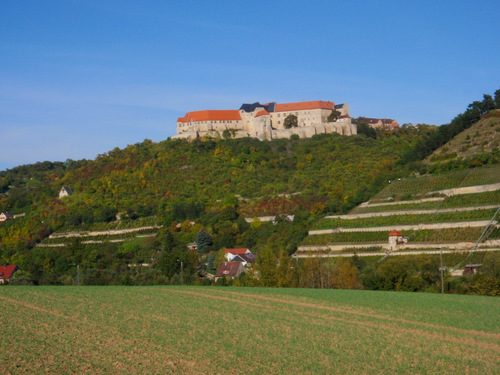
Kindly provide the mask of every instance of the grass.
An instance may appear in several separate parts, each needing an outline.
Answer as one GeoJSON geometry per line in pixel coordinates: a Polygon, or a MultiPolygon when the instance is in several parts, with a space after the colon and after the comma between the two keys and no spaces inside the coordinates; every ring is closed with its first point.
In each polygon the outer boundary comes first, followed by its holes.
{"type": "Polygon", "coordinates": [[[0,291],[2,306],[2,348],[0,360],[6,373],[91,373],[240,374],[327,373],[331,374],[430,373],[452,374],[459,373],[494,374],[500,370],[500,338],[499,299],[489,297],[335,290],[187,287],[3,287],[0,291]]]}

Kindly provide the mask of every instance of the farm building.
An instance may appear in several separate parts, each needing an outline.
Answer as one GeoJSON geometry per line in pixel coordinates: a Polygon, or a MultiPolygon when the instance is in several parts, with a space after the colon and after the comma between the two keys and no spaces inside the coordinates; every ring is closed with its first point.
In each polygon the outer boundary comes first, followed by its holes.
{"type": "Polygon", "coordinates": [[[463,271],[463,276],[470,276],[474,275],[477,271],[478,269],[482,267],[482,264],[466,264],[463,271]]]}
{"type": "Polygon", "coordinates": [[[20,269],[15,265],[3,265],[5,266],[0,266],[0,284],[4,284],[7,281],[11,279],[15,272],[16,272],[20,269]]]}

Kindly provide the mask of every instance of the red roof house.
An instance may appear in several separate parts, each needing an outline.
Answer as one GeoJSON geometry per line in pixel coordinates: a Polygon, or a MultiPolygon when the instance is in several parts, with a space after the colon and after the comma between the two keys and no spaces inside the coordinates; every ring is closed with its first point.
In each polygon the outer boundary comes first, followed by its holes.
{"type": "Polygon", "coordinates": [[[236,248],[232,249],[226,249],[225,254],[226,259],[229,261],[233,261],[234,258],[239,255],[251,254],[253,255],[249,249],[247,248],[236,248]]]}
{"type": "Polygon", "coordinates": [[[235,278],[239,276],[244,270],[245,268],[242,262],[221,262],[216,271],[215,276],[215,280],[216,280],[222,277],[228,277],[235,278]]]}
{"type": "Polygon", "coordinates": [[[3,266],[0,266],[0,284],[4,284],[6,280],[10,280],[15,272],[19,270],[19,268],[15,265],[8,265],[3,266]]]}
{"type": "Polygon", "coordinates": [[[408,240],[403,237],[403,235],[400,231],[396,230],[392,230],[389,234],[388,238],[389,242],[389,250],[397,250],[400,246],[405,244],[408,240]]]}

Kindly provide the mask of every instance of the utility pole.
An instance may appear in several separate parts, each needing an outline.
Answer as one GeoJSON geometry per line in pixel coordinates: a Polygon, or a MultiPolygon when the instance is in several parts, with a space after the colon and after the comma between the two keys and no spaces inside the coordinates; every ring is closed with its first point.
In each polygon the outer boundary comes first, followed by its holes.
{"type": "Polygon", "coordinates": [[[77,286],[80,286],[80,267],[78,263],[77,266],[77,286]]]}
{"type": "Polygon", "coordinates": [[[445,266],[443,266],[443,256],[441,248],[440,251],[440,263],[441,265],[439,269],[440,270],[441,284],[441,293],[445,294],[444,293],[444,271],[448,268],[445,266]]]}
{"type": "Polygon", "coordinates": [[[181,266],[181,285],[183,285],[183,261],[179,259],[178,258],[178,262],[180,262],[181,266]]]}

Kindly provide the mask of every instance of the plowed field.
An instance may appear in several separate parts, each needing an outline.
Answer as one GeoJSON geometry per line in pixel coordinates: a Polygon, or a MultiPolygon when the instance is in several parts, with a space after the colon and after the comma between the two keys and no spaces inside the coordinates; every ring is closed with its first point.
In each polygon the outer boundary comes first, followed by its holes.
{"type": "Polygon", "coordinates": [[[386,374],[390,373],[413,374],[496,374],[500,373],[500,299],[491,297],[334,290],[186,287],[6,287],[0,287],[1,314],[0,363],[4,374],[76,373],[81,374],[154,374],[386,374]]]}

